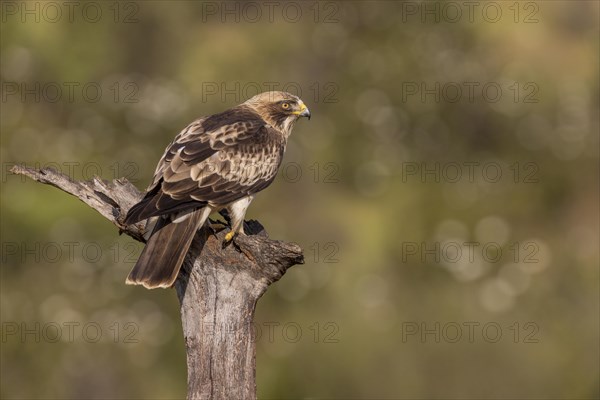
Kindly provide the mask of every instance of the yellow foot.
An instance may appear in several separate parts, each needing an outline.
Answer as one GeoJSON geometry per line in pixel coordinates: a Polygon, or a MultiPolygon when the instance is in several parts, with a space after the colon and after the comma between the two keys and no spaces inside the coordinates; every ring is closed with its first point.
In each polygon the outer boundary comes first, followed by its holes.
{"type": "Polygon", "coordinates": [[[233,238],[235,236],[235,232],[231,231],[230,232],[226,234],[225,238],[225,242],[230,242],[233,238]]]}

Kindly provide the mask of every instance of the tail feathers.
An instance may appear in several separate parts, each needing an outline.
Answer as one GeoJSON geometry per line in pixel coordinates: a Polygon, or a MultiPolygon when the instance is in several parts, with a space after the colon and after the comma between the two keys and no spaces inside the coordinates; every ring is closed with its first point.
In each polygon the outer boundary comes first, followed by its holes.
{"type": "Polygon", "coordinates": [[[207,207],[190,213],[190,216],[181,222],[175,223],[163,218],[158,221],[152,233],[136,264],[126,279],[126,284],[135,285],[142,285],[148,289],[171,287],[177,278],[179,271],[197,230],[204,223],[210,211],[207,207]]]}

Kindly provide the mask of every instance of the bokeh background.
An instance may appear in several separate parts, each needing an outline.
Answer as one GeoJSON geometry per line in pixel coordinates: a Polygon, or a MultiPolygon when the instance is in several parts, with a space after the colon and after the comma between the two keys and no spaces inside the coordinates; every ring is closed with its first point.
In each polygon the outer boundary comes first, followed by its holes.
{"type": "Polygon", "coordinates": [[[78,3],[72,9],[60,2],[2,2],[0,74],[1,83],[2,233],[1,304],[1,396],[6,399],[185,398],[185,357],[176,296],[172,290],[149,291],[123,285],[141,247],[83,204],[57,190],[7,173],[12,163],[56,167],[76,179],[127,177],[142,189],[149,183],[155,164],[174,135],[196,117],[226,109],[265,89],[285,89],[301,96],[314,114],[311,121],[301,120],[293,132],[282,171],[275,183],[255,200],[247,216],[262,221],[273,238],[298,242],[305,250],[307,264],[292,268],[259,302],[256,313],[258,394],[260,398],[581,399],[599,398],[599,113],[599,5],[595,1],[483,2],[468,7],[461,2],[291,2],[252,3],[171,1],[78,3]]]}

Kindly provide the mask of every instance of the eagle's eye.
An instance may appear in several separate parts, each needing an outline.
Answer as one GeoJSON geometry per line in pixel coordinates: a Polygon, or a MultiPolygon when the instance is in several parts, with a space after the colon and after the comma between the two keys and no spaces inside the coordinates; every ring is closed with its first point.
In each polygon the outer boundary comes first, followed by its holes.
{"type": "Polygon", "coordinates": [[[286,110],[290,108],[290,103],[288,102],[283,102],[281,106],[284,110],[286,110]]]}

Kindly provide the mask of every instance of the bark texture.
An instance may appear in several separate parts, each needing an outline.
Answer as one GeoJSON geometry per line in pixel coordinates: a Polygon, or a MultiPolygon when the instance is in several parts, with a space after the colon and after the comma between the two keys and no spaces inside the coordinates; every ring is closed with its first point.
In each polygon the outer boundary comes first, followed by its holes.
{"type": "MultiPolygon", "coordinates": [[[[302,249],[298,245],[269,239],[263,227],[256,221],[247,221],[245,230],[249,236],[239,236],[228,246],[221,245],[228,228],[216,233],[208,227],[199,231],[185,260],[175,286],[181,307],[181,315],[187,358],[188,380],[188,399],[256,399],[255,368],[254,313],[257,301],[270,285],[280,279],[289,267],[303,263],[302,249]]],[[[38,170],[16,164],[10,171],[15,174],[26,176],[36,181],[54,186],[80,199],[118,227],[120,231],[143,243],[143,224],[126,226],[123,221],[127,212],[142,196],[135,186],[123,178],[109,182],[96,178],[86,182],[75,181],[63,174],[47,168],[38,170]]]]}

